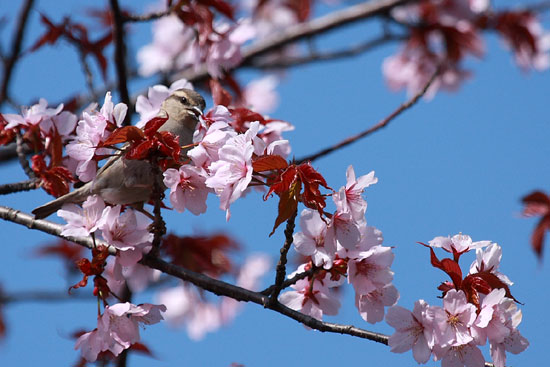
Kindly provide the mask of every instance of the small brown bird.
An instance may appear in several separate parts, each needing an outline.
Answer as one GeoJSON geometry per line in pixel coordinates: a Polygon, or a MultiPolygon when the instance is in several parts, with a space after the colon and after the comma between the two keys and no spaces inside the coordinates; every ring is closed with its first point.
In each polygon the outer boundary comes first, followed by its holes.
{"type": "MultiPolygon", "coordinates": [[[[142,204],[150,199],[155,179],[149,162],[137,160],[128,160],[117,155],[109,159],[99,170],[94,180],[71,192],[37,208],[32,211],[36,219],[45,218],[58,210],[66,203],[82,203],[90,195],[98,194],[105,202],[112,204],[142,204]]],[[[179,89],[164,101],[158,116],[170,117],[157,131],[168,131],[178,136],[180,146],[191,144],[197,122],[205,107],[205,101],[199,93],[188,89],[179,89]]]]}

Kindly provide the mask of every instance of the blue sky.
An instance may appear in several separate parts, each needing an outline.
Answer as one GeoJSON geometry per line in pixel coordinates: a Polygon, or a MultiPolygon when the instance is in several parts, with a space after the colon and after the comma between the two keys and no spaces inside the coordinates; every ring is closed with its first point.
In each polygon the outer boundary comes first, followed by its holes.
{"type": "MultiPolygon", "coordinates": [[[[410,309],[417,298],[439,305],[437,285],[447,277],[429,265],[429,252],[415,242],[426,242],[438,235],[468,234],[475,240],[491,240],[500,244],[504,250],[501,269],[515,284],[511,291],[523,304],[523,320],[520,329],[532,344],[523,354],[509,356],[508,365],[535,365],[546,357],[550,321],[546,316],[550,295],[545,286],[550,274],[548,261],[539,264],[529,247],[529,239],[536,220],[521,218],[520,198],[534,189],[550,190],[550,120],[548,111],[550,91],[548,73],[522,72],[494,34],[485,38],[487,53],[483,60],[469,60],[466,65],[474,74],[457,93],[440,93],[430,102],[422,101],[375,135],[313,163],[333,188],[345,184],[345,169],[352,163],[358,176],[375,170],[379,183],[367,189],[367,222],[383,231],[386,245],[394,246],[394,283],[402,295],[398,304],[410,309]]],[[[142,333],[143,340],[154,352],[157,360],[131,355],[129,366],[228,366],[234,361],[248,366],[311,365],[337,365],[368,364],[415,365],[411,354],[392,354],[387,347],[353,337],[309,331],[294,321],[255,305],[246,305],[242,314],[230,325],[198,342],[190,340],[183,330],[170,329],[164,324],[147,327],[142,333]]],[[[396,51],[396,45],[390,45],[356,58],[299,67],[288,71],[279,89],[282,102],[273,116],[292,122],[297,129],[288,134],[296,157],[301,157],[365,129],[387,115],[406,99],[404,93],[389,92],[381,75],[381,61],[396,51]]],[[[68,336],[75,328],[93,329],[95,322],[95,302],[70,302],[8,305],[4,310],[9,329],[7,338],[0,344],[0,363],[7,365],[69,365],[78,357],[68,336]]],[[[227,224],[215,198],[209,199],[209,215],[196,217],[189,214],[169,213],[169,228],[179,234],[225,229],[242,242],[248,252],[263,252],[272,256],[274,264],[283,240],[282,229],[268,239],[276,213],[276,200],[263,201],[260,195],[252,194],[232,205],[232,218],[227,224]]],[[[60,261],[34,258],[32,254],[37,245],[52,241],[50,236],[3,221],[0,225],[4,259],[0,271],[0,284],[5,292],[42,289],[64,291],[67,287],[60,261]]],[[[83,80],[74,51],[64,46],[45,48],[23,60],[12,83],[15,94],[21,100],[43,97],[53,102],[83,88],[83,80]]],[[[384,324],[370,325],[362,320],[354,306],[351,287],[345,288],[340,315],[326,319],[389,334],[393,330],[384,324]]],[[[338,47],[370,34],[378,28],[370,26],[354,26],[324,37],[320,47],[338,47]]],[[[95,1],[57,1],[55,11],[49,2],[39,1],[36,9],[58,19],[65,14],[79,14],[95,1]]],[[[1,203],[26,212],[49,199],[44,192],[36,191],[1,197],[1,203]]],[[[26,178],[15,162],[0,165],[2,183],[15,182],[26,178]]],[[[131,51],[151,40],[147,25],[133,28],[131,51]]],[[[38,11],[32,13],[33,26],[25,44],[29,46],[42,31],[37,21],[38,11]]],[[[13,15],[15,4],[10,3],[0,13],[13,15]]],[[[243,81],[255,77],[255,72],[239,74],[243,81]]],[[[144,82],[132,86],[136,92],[149,84],[144,82]]],[[[130,6],[137,11],[143,10],[141,1],[130,6]]],[[[150,301],[151,294],[144,294],[139,301],[150,301]]],[[[265,286],[275,274],[271,271],[264,281],[265,286]]],[[[0,35],[4,41],[10,33],[6,29],[0,35]]],[[[471,263],[469,257],[462,264],[465,269],[471,263]]],[[[8,30],[14,25],[10,17],[8,30]]]]}

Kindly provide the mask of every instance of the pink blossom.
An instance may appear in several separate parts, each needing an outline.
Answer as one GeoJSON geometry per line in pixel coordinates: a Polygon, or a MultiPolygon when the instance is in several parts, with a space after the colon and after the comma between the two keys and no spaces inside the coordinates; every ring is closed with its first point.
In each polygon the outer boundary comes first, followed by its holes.
{"type": "MultiPolygon", "coordinates": [[[[418,47],[408,47],[399,54],[391,56],[385,59],[382,66],[383,74],[390,89],[395,90],[406,89],[409,96],[412,96],[421,91],[435,72],[440,61],[432,55],[428,55],[418,47]]],[[[429,99],[433,98],[438,90],[441,88],[451,91],[457,90],[461,83],[470,76],[470,73],[458,68],[458,66],[450,64],[442,64],[439,77],[431,84],[423,98],[429,99]]]]}
{"type": "Polygon", "coordinates": [[[466,297],[463,291],[457,291],[453,289],[448,291],[443,300],[444,308],[434,307],[430,308],[430,315],[433,317],[436,328],[436,334],[437,344],[442,347],[453,346],[458,346],[466,344],[472,341],[473,337],[470,333],[469,329],[473,324],[477,315],[475,306],[467,302],[466,297]]]}
{"type": "Polygon", "coordinates": [[[207,169],[212,162],[219,160],[219,149],[226,144],[229,139],[235,137],[237,134],[233,128],[228,124],[233,120],[229,111],[226,107],[219,105],[208,111],[204,118],[200,117],[202,123],[195,132],[193,140],[197,145],[187,153],[195,165],[195,166],[207,169]],[[210,126],[206,127],[205,119],[209,119],[210,126]]]}
{"type": "Polygon", "coordinates": [[[324,314],[329,315],[336,315],[340,306],[340,302],[328,287],[322,285],[315,280],[312,287],[309,279],[301,279],[293,285],[291,287],[296,290],[284,292],[279,298],[279,301],[286,306],[292,309],[303,313],[319,320],[322,320],[324,314]]]}
{"type": "Polygon", "coordinates": [[[206,202],[207,196],[210,190],[205,186],[205,173],[200,169],[190,165],[182,165],[179,170],[173,169],[169,169],[164,172],[164,184],[170,188],[170,201],[176,211],[183,212],[186,208],[193,214],[198,215],[206,212],[207,207],[206,202]]]}
{"type": "Polygon", "coordinates": [[[457,234],[452,237],[441,237],[443,236],[436,237],[432,240],[428,242],[430,246],[436,248],[440,247],[448,252],[453,253],[453,248],[455,252],[460,254],[474,249],[479,249],[487,246],[492,242],[488,241],[481,241],[473,242],[470,236],[461,234],[457,234]]]}
{"type": "Polygon", "coordinates": [[[476,248],[476,260],[471,264],[470,269],[470,274],[472,274],[484,271],[489,271],[497,276],[503,282],[510,286],[514,283],[504,274],[499,272],[498,270],[502,256],[502,249],[497,243],[492,243],[485,248],[476,248]]]}
{"type": "Polygon", "coordinates": [[[333,199],[339,212],[347,212],[351,213],[353,219],[357,221],[363,220],[366,211],[367,205],[366,201],[363,199],[362,194],[366,188],[373,184],[377,183],[378,179],[374,175],[374,171],[372,171],[368,174],[360,177],[356,179],[355,173],[353,168],[350,164],[346,172],[347,181],[346,186],[341,188],[338,192],[333,195],[333,199]]]}
{"type": "Polygon", "coordinates": [[[384,318],[384,307],[394,306],[399,298],[399,294],[396,288],[391,283],[382,288],[377,289],[367,294],[362,294],[356,293],[355,300],[356,307],[359,311],[362,318],[366,321],[372,324],[382,321],[384,318]]]}
{"type": "Polygon", "coordinates": [[[368,250],[359,253],[357,258],[349,259],[348,264],[348,280],[354,287],[356,293],[361,295],[370,293],[383,288],[390,284],[393,279],[393,273],[390,269],[394,256],[390,247],[376,246],[368,250]]]}
{"type": "Polygon", "coordinates": [[[485,367],[485,361],[481,351],[474,343],[469,343],[465,344],[447,347],[442,349],[438,348],[434,348],[434,360],[442,360],[441,365],[443,367],[485,367]]]}
{"type": "MultiPolygon", "coordinates": [[[[180,19],[175,15],[171,15],[160,18],[153,23],[152,29],[153,35],[153,39],[152,43],[144,46],[138,51],[137,57],[139,64],[139,73],[144,76],[150,76],[157,72],[167,72],[174,69],[181,69],[186,65],[193,64],[197,58],[195,49],[188,47],[195,42],[195,30],[191,27],[186,27],[180,19]]],[[[166,10],[164,8],[158,10],[166,10]]]]}
{"type": "Polygon", "coordinates": [[[229,205],[242,196],[252,178],[252,155],[255,150],[253,143],[259,127],[259,123],[254,122],[246,133],[238,135],[229,139],[223,147],[219,149],[219,160],[210,164],[209,169],[211,176],[206,179],[206,185],[214,189],[216,193],[220,198],[220,208],[227,211],[227,219],[229,219],[229,205]]]}
{"type": "Polygon", "coordinates": [[[288,140],[282,139],[282,133],[285,132],[294,130],[294,126],[288,122],[282,121],[269,121],[264,127],[264,128],[259,135],[265,143],[267,147],[267,154],[273,154],[280,155],[285,158],[289,156],[291,152],[291,147],[288,140]]]}
{"type": "Polygon", "coordinates": [[[62,208],[57,211],[57,215],[65,220],[67,223],[63,228],[61,235],[78,237],[83,236],[87,236],[95,232],[98,228],[100,220],[102,216],[105,204],[101,197],[95,195],[91,195],[82,203],[82,208],[74,204],[64,204],[62,208]]]}
{"type": "Polygon", "coordinates": [[[305,256],[310,256],[315,266],[322,266],[327,269],[331,269],[336,250],[334,243],[325,241],[327,225],[321,218],[317,210],[305,209],[300,213],[300,227],[302,231],[294,234],[293,238],[296,251],[305,256]]]}
{"type": "Polygon", "coordinates": [[[138,263],[133,263],[127,266],[121,263],[125,263],[124,259],[120,256],[116,256],[112,266],[109,266],[107,276],[109,288],[116,294],[120,294],[123,289],[122,287],[126,284],[131,291],[135,293],[144,291],[150,284],[159,280],[161,273],[159,270],[144,266],[138,263]]]}
{"type": "Polygon", "coordinates": [[[242,58],[240,49],[243,44],[254,37],[256,33],[254,27],[251,26],[247,20],[239,22],[235,27],[225,23],[219,24],[215,24],[215,33],[209,34],[209,40],[211,44],[208,50],[203,50],[206,54],[206,64],[209,74],[213,77],[222,77],[222,70],[227,70],[239,64],[242,58]]]}
{"type": "Polygon", "coordinates": [[[78,338],[75,345],[75,349],[81,349],[82,356],[90,362],[95,361],[99,352],[108,350],[116,356],[129,347],[140,340],[139,329],[139,323],[149,325],[157,323],[163,319],[161,312],[167,311],[164,305],[141,304],[136,306],[127,302],[125,303],[120,303],[110,306],[106,306],[103,315],[99,317],[97,328],[91,332],[85,334],[78,338]]]}
{"type": "Polygon", "coordinates": [[[333,215],[327,229],[325,241],[332,244],[330,246],[342,247],[347,250],[355,250],[357,245],[361,240],[361,227],[366,226],[366,222],[364,220],[361,222],[357,222],[352,218],[351,213],[345,212],[340,212],[336,211],[333,215]]]}
{"type": "Polygon", "coordinates": [[[136,105],[135,107],[136,111],[140,116],[140,121],[135,125],[141,128],[150,120],[158,115],[162,104],[175,90],[184,88],[189,89],[193,89],[192,84],[185,79],[179,79],[171,84],[169,88],[163,85],[154,85],[153,87],[149,87],[147,97],[141,95],[137,97],[136,105]]]}
{"type": "Polygon", "coordinates": [[[221,314],[217,305],[204,301],[195,288],[185,283],[184,285],[161,291],[157,296],[157,300],[166,305],[167,309],[164,317],[170,325],[175,326],[185,324],[189,337],[194,340],[200,340],[209,332],[215,331],[222,326],[221,314]]]}
{"type": "Polygon", "coordinates": [[[278,84],[278,78],[274,75],[267,75],[261,78],[253,80],[247,84],[243,93],[244,100],[247,107],[262,114],[273,112],[279,103],[279,96],[275,90],[278,84]]]}
{"type": "Polygon", "coordinates": [[[59,104],[56,108],[48,108],[48,102],[44,98],[40,98],[39,103],[29,107],[21,106],[21,115],[17,114],[1,114],[8,123],[5,127],[6,130],[20,126],[27,127],[39,124],[43,120],[59,114],[63,108],[63,104],[59,104]]]}
{"type": "Polygon", "coordinates": [[[113,207],[108,207],[104,210],[103,215],[98,225],[102,232],[102,235],[106,242],[118,249],[120,258],[121,265],[126,266],[133,265],[142,258],[143,251],[147,249],[152,240],[153,236],[148,230],[151,220],[143,214],[127,208],[121,215],[121,205],[113,207]]]}
{"type": "Polygon", "coordinates": [[[494,342],[500,343],[510,334],[510,330],[506,327],[505,322],[506,320],[505,315],[499,315],[504,310],[498,305],[505,300],[505,289],[495,289],[483,298],[481,309],[474,324],[471,329],[471,333],[478,345],[484,345],[488,336],[490,335],[489,339],[494,342]]]}
{"type": "Polygon", "coordinates": [[[77,161],[76,173],[81,181],[87,182],[92,180],[95,176],[97,169],[97,162],[93,159],[95,154],[102,155],[109,154],[110,150],[96,147],[109,136],[110,132],[106,129],[109,123],[114,125],[120,127],[126,115],[127,110],[127,106],[122,103],[115,105],[112,102],[111,92],[107,92],[105,98],[104,103],[100,111],[83,112],[83,119],[79,121],[76,131],[77,135],[76,139],[67,145],[66,149],[68,156],[77,161]]]}
{"type": "Polygon", "coordinates": [[[433,328],[428,320],[427,313],[429,306],[423,299],[416,301],[412,312],[400,306],[394,306],[389,308],[386,315],[386,322],[396,330],[389,338],[389,345],[391,348],[391,352],[398,353],[403,353],[412,349],[414,359],[420,364],[426,363],[430,357],[433,344],[433,328]]]}

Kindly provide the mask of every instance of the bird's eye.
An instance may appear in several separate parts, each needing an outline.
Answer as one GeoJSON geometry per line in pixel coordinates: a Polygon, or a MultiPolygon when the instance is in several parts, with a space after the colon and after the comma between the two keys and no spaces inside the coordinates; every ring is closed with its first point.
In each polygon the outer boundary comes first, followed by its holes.
{"type": "Polygon", "coordinates": [[[181,103],[186,104],[188,104],[188,99],[185,97],[181,97],[181,103]]]}

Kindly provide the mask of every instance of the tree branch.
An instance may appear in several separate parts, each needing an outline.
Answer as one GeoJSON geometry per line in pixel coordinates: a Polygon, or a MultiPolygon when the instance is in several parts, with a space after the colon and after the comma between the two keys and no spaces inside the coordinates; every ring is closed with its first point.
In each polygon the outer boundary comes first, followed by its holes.
{"type": "Polygon", "coordinates": [[[26,157],[26,151],[21,134],[19,130],[17,130],[16,133],[16,152],[21,166],[25,173],[29,178],[30,180],[34,180],[35,179],[35,175],[31,168],[30,167],[26,157]]]}
{"type": "Polygon", "coordinates": [[[407,37],[388,34],[385,34],[379,37],[351,47],[350,48],[336,51],[323,53],[314,53],[304,56],[291,56],[271,61],[269,60],[251,60],[251,66],[262,69],[281,69],[298,66],[314,62],[329,61],[356,56],[371,50],[390,41],[398,41],[406,39],[407,37]]]}
{"type": "Polygon", "coordinates": [[[353,136],[349,137],[338,143],[313,154],[297,160],[297,165],[308,161],[312,161],[334,152],[363,138],[387,126],[389,123],[403,112],[411,107],[419,101],[422,96],[426,93],[429,88],[436,79],[440,72],[440,68],[439,66],[422,89],[409,100],[402,104],[388,116],[373,126],[368,129],[353,136]]]}
{"type": "Polygon", "coordinates": [[[129,14],[123,15],[123,22],[145,22],[158,19],[171,14],[176,8],[182,6],[181,1],[179,1],[173,5],[168,9],[164,11],[152,12],[148,14],[140,15],[129,14]]]}
{"type": "Polygon", "coordinates": [[[0,107],[7,99],[10,80],[16,63],[20,55],[22,43],[24,38],[28,18],[31,9],[34,3],[34,0],[26,0],[21,9],[17,25],[12,43],[11,55],[7,58],[7,62],[5,64],[4,73],[0,89],[0,107]]]}
{"type": "Polygon", "coordinates": [[[131,124],[132,108],[128,90],[127,80],[126,55],[125,37],[124,28],[124,22],[118,2],[118,0],[110,0],[110,3],[113,14],[113,33],[115,45],[115,64],[117,73],[119,94],[120,93],[121,102],[125,103],[128,107],[128,112],[125,117],[123,125],[127,126],[131,124]]]}
{"type": "Polygon", "coordinates": [[[37,188],[37,181],[33,179],[29,180],[15,183],[11,183],[0,185],[0,195],[4,195],[23,191],[29,191],[37,188]]]}
{"type": "Polygon", "coordinates": [[[276,268],[276,276],[274,286],[270,295],[269,301],[270,305],[276,303],[281,290],[285,279],[286,273],[287,254],[293,242],[293,236],[295,225],[295,221],[297,214],[297,210],[295,210],[291,217],[287,220],[287,224],[284,232],[285,236],[285,242],[283,246],[280,250],[280,258],[276,268]]]}
{"type": "MultiPolygon", "coordinates": [[[[167,262],[157,257],[145,255],[140,264],[142,264],[161,271],[180,279],[191,283],[198,287],[217,295],[229,297],[239,301],[250,302],[258,304],[295,320],[311,328],[324,332],[341,333],[374,341],[388,345],[388,336],[362,329],[349,325],[342,325],[320,321],[314,318],[291,309],[277,302],[270,305],[268,296],[221,281],[167,262]]],[[[26,213],[4,206],[0,206],[0,218],[26,226],[30,229],[36,229],[71,241],[88,248],[92,248],[93,244],[91,239],[87,237],[73,238],[60,235],[62,229],[61,225],[44,220],[36,220],[26,213]]],[[[114,253],[117,250],[110,246],[110,252],[114,253]]],[[[106,245],[105,243],[96,240],[96,243],[106,245]]]]}

